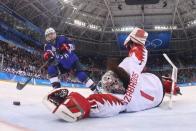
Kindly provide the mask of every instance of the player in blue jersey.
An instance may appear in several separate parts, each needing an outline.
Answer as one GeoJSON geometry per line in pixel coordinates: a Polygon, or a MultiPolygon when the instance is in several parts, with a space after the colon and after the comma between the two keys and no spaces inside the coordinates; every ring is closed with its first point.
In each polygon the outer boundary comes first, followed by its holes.
{"type": "Polygon", "coordinates": [[[48,74],[53,88],[59,88],[61,87],[59,78],[58,77],[59,75],[70,71],[70,70],[74,70],[75,71],[75,75],[78,79],[80,81],[84,83],[85,83],[86,87],[88,87],[92,89],[90,90],[95,90],[96,89],[96,85],[94,83],[87,75],[84,71],[79,60],[77,56],[73,51],[74,50],[74,46],[72,45],[72,41],[62,35],[58,36],[56,35],[56,31],[52,28],[48,28],[45,32],[45,36],[47,43],[45,44],[44,51],[44,60],[49,61],[48,68],[48,74]]]}

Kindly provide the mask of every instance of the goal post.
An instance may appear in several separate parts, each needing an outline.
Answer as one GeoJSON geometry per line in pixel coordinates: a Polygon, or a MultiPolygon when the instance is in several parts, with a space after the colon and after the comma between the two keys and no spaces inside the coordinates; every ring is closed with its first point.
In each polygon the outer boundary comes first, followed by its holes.
{"type": "Polygon", "coordinates": [[[177,82],[177,77],[178,69],[171,60],[168,56],[168,55],[164,53],[163,55],[164,57],[172,67],[172,77],[171,75],[172,82],[172,86],[171,91],[169,97],[170,98],[169,101],[169,108],[171,109],[173,105],[173,95],[175,83],[177,82]]]}

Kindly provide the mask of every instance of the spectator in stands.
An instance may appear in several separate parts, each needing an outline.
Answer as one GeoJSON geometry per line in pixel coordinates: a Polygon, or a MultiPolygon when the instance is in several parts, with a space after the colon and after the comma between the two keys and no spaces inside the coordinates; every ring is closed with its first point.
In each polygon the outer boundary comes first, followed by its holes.
{"type": "MultiPolygon", "coordinates": [[[[46,71],[44,68],[39,74],[35,74],[36,70],[43,64],[42,60],[38,61],[37,60],[41,58],[35,53],[31,53],[23,49],[18,48],[12,45],[13,46],[6,44],[8,43],[0,42],[0,54],[4,55],[3,71],[23,76],[33,76],[37,78],[47,79],[46,71]]],[[[192,82],[196,82],[196,59],[192,55],[188,55],[183,57],[179,55],[179,56],[180,57],[176,56],[171,57],[175,64],[178,65],[179,69],[178,74],[178,83],[192,82]],[[187,62],[186,57],[187,56],[188,60],[187,62]]],[[[92,57],[79,55],[81,62],[85,65],[83,65],[89,74],[89,75],[94,81],[98,82],[105,71],[106,69],[106,57],[96,56],[90,56],[92,57]]],[[[150,56],[150,59],[148,60],[147,67],[148,71],[160,76],[167,74],[171,74],[172,72],[170,65],[165,61],[163,57],[157,56],[150,56]]],[[[66,81],[77,83],[79,82],[77,80],[73,80],[71,76],[73,75],[69,73],[62,76],[61,80],[66,81]]]]}

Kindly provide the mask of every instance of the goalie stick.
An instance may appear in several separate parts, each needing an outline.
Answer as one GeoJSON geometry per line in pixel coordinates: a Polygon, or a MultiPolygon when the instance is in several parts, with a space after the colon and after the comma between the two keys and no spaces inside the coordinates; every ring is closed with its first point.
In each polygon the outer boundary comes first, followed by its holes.
{"type": "MultiPolygon", "coordinates": [[[[27,82],[23,83],[18,82],[16,87],[18,90],[22,90],[31,80],[33,77],[34,76],[30,77],[25,81],[27,82]]],[[[36,73],[35,71],[35,74],[39,73],[48,63],[48,61],[46,61],[37,71],[36,73]]]]}

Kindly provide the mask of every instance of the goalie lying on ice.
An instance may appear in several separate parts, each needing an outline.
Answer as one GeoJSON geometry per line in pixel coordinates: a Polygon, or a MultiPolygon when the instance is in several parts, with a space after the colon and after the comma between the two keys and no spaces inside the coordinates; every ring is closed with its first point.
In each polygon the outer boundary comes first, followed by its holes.
{"type": "MultiPolygon", "coordinates": [[[[58,118],[62,119],[68,122],[75,122],[75,121],[89,117],[108,117],[117,115],[122,112],[126,112],[139,111],[156,107],[160,104],[161,104],[163,97],[163,89],[159,79],[155,75],[148,73],[142,73],[140,76],[140,81],[145,80],[146,82],[146,86],[153,87],[147,91],[150,91],[153,96],[142,94],[137,88],[137,86],[135,91],[137,92],[138,100],[137,101],[137,97],[132,97],[132,100],[135,100],[128,103],[126,103],[122,98],[125,96],[122,94],[114,94],[110,93],[102,94],[92,94],[88,97],[86,98],[80,94],[76,92],[70,92],[70,94],[66,88],[61,88],[53,90],[53,91],[46,96],[44,97],[43,101],[44,105],[46,105],[51,112],[55,114],[58,118]],[[158,85],[155,84],[160,84],[158,85]]],[[[175,90],[176,91],[180,88],[176,87],[175,90]]],[[[170,89],[171,89],[171,86],[165,88],[170,89]]],[[[141,83],[140,86],[141,86],[145,83],[141,83]]]]}
{"type": "MultiPolygon", "coordinates": [[[[161,80],[156,76],[150,73],[141,73],[146,63],[147,59],[147,51],[144,44],[148,35],[143,29],[135,28],[128,37],[125,41],[124,45],[129,49],[129,55],[117,66],[111,66],[111,70],[106,72],[102,77],[101,86],[106,93],[102,94],[93,94],[86,98],[79,93],[75,92],[68,93],[68,89],[62,88],[56,89],[46,96],[43,101],[46,106],[57,116],[62,119],[69,122],[73,122],[83,118],[90,117],[108,117],[116,115],[122,112],[131,112],[140,111],[153,108],[159,106],[163,100],[164,94],[164,90],[163,86],[165,82],[162,84],[161,80]]],[[[171,84],[168,84],[168,80],[165,87],[169,93],[171,90],[171,84]]],[[[175,90],[176,94],[180,89],[176,86],[175,90]]]]}

